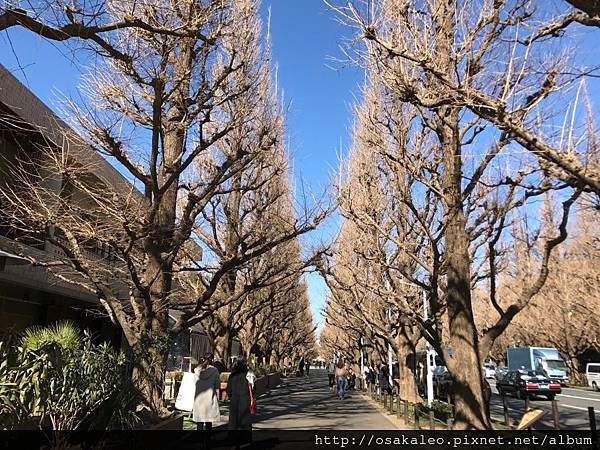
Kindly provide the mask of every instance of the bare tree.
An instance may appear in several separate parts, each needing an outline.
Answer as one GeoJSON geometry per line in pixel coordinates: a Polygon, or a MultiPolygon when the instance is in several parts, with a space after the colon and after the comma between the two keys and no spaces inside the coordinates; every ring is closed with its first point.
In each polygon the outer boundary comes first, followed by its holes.
{"type": "MultiPolygon", "coordinates": [[[[408,139],[411,112],[400,104],[386,97],[374,74],[366,85],[361,105],[357,108],[353,147],[348,161],[347,174],[339,191],[340,210],[345,220],[334,250],[334,255],[324,273],[332,292],[330,302],[337,307],[328,310],[334,324],[340,321],[339,314],[346,315],[347,329],[356,328],[376,346],[382,341],[383,352],[380,357],[387,360],[387,348],[391,347],[399,362],[399,381],[402,397],[415,403],[419,398],[414,372],[416,344],[421,337],[421,331],[414,319],[414,315],[422,314],[422,292],[425,287],[415,274],[423,271],[422,264],[429,268],[429,251],[424,244],[426,239],[421,226],[409,210],[416,205],[407,203],[412,183],[410,173],[395,163],[408,139]]],[[[430,204],[426,208],[437,209],[430,204]]]]}
{"type": "MultiPolygon", "coordinates": [[[[513,346],[547,346],[557,348],[566,359],[570,370],[570,379],[582,382],[580,360],[590,350],[600,350],[600,334],[593,324],[599,321],[598,304],[600,281],[598,270],[598,214],[588,209],[579,208],[576,214],[574,227],[569,238],[558,252],[554,253],[549,263],[549,271],[548,280],[536,298],[531,301],[525,314],[517,316],[507,329],[502,338],[494,343],[491,354],[498,361],[504,360],[506,348],[513,346]]],[[[515,294],[522,290],[522,285],[532,276],[528,267],[534,265],[540,254],[540,240],[536,239],[536,232],[519,230],[515,237],[519,243],[513,257],[529,264],[517,264],[512,260],[509,268],[499,280],[499,289],[501,302],[504,307],[514,301],[515,294]]],[[[491,308],[485,308],[486,304],[482,303],[476,309],[478,322],[482,324],[496,321],[497,313],[491,308]]],[[[547,201],[547,213],[551,216],[548,220],[552,221],[552,201],[547,201]]]]}
{"type": "Polygon", "coordinates": [[[366,2],[363,10],[352,4],[337,10],[343,20],[359,29],[358,43],[348,56],[366,68],[368,74],[377,84],[385,108],[375,123],[390,138],[382,147],[375,139],[371,144],[376,154],[383,147],[383,161],[404,185],[394,195],[403,206],[398,216],[404,230],[420,230],[398,249],[418,266],[397,264],[394,271],[402,278],[427,290],[432,314],[426,322],[415,308],[404,308],[403,313],[409,316],[444,360],[452,376],[456,406],[455,428],[490,428],[482,395],[481,364],[495,341],[519,312],[539,293],[548,277],[548,263],[553,250],[566,239],[570,208],[583,192],[598,193],[594,149],[585,144],[591,134],[578,132],[575,123],[577,101],[561,105],[571,112],[558,134],[553,129],[549,141],[538,137],[542,125],[556,118],[556,108],[549,100],[578,77],[565,70],[566,58],[553,54],[543,61],[523,50],[517,30],[532,19],[526,2],[451,2],[434,0],[423,2],[390,0],[379,3],[366,2]],[[505,264],[507,229],[519,218],[518,209],[535,208],[533,200],[548,191],[559,191],[563,209],[554,229],[546,229],[541,256],[517,299],[505,308],[498,304],[495,286],[497,276],[505,264]],[[481,331],[474,321],[471,290],[487,279],[490,285],[488,300],[501,317],[481,331]]]}
{"type": "Polygon", "coordinates": [[[268,73],[261,67],[266,57],[260,45],[261,28],[257,1],[111,2],[75,7],[56,1],[35,3],[28,12],[4,7],[2,26],[20,25],[51,40],[72,39],[97,55],[85,80],[84,101],[70,104],[70,119],[85,138],[84,143],[63,126],[64,135],[39,148],[46,170],[31,170],[21,178],[20,188],[3,194],[9,204],[14,226],[28,232],[48,231],[46,239],[59,250],[50,258],[35,258],[33,262],[47,267],[66,281],[79,284],[96,293],[112,319],[120,325],[135,358],[134,378],[152,412],[165,413],[161,395],[163,370],[172,337],[264,284],[269,271],[234,292],[223,293],[222,286],[239,271],[244,271],[253,260],[277,249],[315,227],[324,215],[307,209],[299,216],[277,214],[276,196],[259,193],[266,181],[280,175],[267,161],[283,144],[282,128],[271,121],[281,113],[269,100],[268,73]],[[260,219],[222,229],[234,207],[234,191],[240,198],[250,216],[253,203],[263,216],[271,214],[270,225],[282,217],[285,226],[249,230],[248,224],[260,225],[260,219]],[[141,191],[103,176],[97,159],[87,157],[81,147],[88,146],[117,166],[141,191]],[[180,309],[183,313],[174,326],[169,326],[168,309],[180,309]],[[224,238],[229,240],[224,250],[217,247],[224,238]]]}
{"type": "MultiPolygon", "coordinates": [[[[453,1],[446,5],[432,0],[420,5],[412,0],[392,0],[383,2],[379,11],[364,16],[354,5],[340,11],[350,23],[358,27],[370,52],[377,58],[382,67],[389,67],[391,61],[399,60],[408,71],[397,87],[409,101],[424,108],[433,109],[449,108],[458,111],[465,109],[495,127],[532,154],[547,171],[572,186],[600,194],[600,166],[591,157],[584,144],[580,148],[540,120],[540,106],[549,103],[580,78],[597,71],[597,67],[577,67],[569,58],[570,49],[554,50],[550,56],[544,58],[546,41],[522,35],[524,30],[537,30],[539,23],[553,22],[554,18],[545,16],[528,1],[453,1]],[[395,34],[380,32],[386,20],[393,20],[395,34]]],[[[590,4],[587,15],[591,18],[598,11],[590,4]]],[[[583,2],[570,2],[579,8],[586,9],[583,2]]],[[[590,151],[598,153],[597,146],[590,151]]]]}

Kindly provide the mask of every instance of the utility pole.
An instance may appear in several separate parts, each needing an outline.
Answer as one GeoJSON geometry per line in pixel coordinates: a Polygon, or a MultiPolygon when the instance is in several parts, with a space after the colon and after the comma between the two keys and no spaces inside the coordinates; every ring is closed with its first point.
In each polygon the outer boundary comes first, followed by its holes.
{"type": "MultiPolygon", "coordinates": [[[[393,366],[392,357],[393,353],[392,346],[390,341],[388,341],[388,362],[389,376],[388,374],[390,388],[391,387],[393,387],[393,379],[392,372],[393,366]]],[[[388,304],[388,319],[390,330],[390,335],[391,337],[392,325],[392,306],[388,304]]]]}
{"type": "MultiPolygon", "coordinates": [[[[427,399],[427,403],[430,408],[433,400],[433,373],[432,368],[433,364],[433,351],[429,342],[426,342],[426,377],[427,399]]],[[[427,294],[425,290],[423,290],[423,315],[424,321],[427,321],[429,317],[429,305],[427,299],[427,294]]]]}
{"type": "Polygon", "coordinates": [[[361,379],[364,375],[364,352],[363,347],[364,345],[363,338],[361,335],[359,339],[360,351],[360,361],[361,379]]]}

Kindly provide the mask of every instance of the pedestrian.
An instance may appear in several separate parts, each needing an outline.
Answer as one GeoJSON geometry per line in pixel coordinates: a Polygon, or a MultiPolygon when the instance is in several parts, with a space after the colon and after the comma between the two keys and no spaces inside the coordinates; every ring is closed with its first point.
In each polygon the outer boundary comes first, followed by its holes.
{"type": "MultiPolygon", "coordinates": [[[[256,376],[252,369],[247,365],[247,368],[248,366],[246,377],[246,379],[249,385],[250,385],[251,391],[254,395],[255,391],[255,384],[256,376]]],[[[247,364],[247,360],[246,359],[246,364],[247,364]]]]}
{"type": "Polygon", "coordinates": [[[337,389],[337,394],[339,399],[343,400],[345,395],[346,377],[346,371],[344,365],[343,359],[340,359],[337,364],[335,371],[335,377],[337,389]]]}
{"type": "Polygon", "coordinates": [[[373,363],[372,362],[370,367],[369,374],[369,378],[372,388],[376,393],[377,391],[378,371],[373,363]]]}
{"type": "Polygon", "coordinates": [[[306,363],[305,370],[307,378],[309,375],[309,373],[311,362],[309,358],[306,363]]]}
{"type": "Polygon", "coordinates": [[[356,382],[356,375],[351,367],[348,369],[347,382],[348,390],[355,390],[356,382]]]}
{"type": "Polygon", "coordinates": [[[212,422],[220,422],[220,414],[218,398],[218,392],[220,385],[219,371],[211,364],[212,355],[208,354],[199,359],[199,365],[194,369],[195,387],[195,394],[192,415],[193,421],[197,423],[197,430],[201,430],[206,432],[204,436],[205,447],[209,447],[210,435],[212,428],[212,422]]]}
{"type": "Polygon", "coordinates": [[[333,362],[330,362],[327,367],[327,371],[328,377],[329,387],[332,391],[333,393],[335,382],[335,366],[333,362]]]}
{"type": "Polygon", "coordinates": [[[254,394],[252,390],[252,385],[248,379],[249,370],[245,356],[240,356],[237,361],[229,377],[227,387],[227,394],[230,400],[229,421],[229,428],[233,433],[235,443],[238,448],[241,444],[251,442],[252,419],[251,416],[251,404],[254,394]]]}
{"type": "Polygon", "coordinates": [[[379,374],[379,380],[380,392],[382,393],[387,392],[389,395],[392,392],[389,380],[389,370],[387,366],[387,365],[382,363],[381,368],[379,374]]]}
{"type": "Polygon", "coordinates": [[[368,364],[364,364],[362,371],[363,386],[362,387],[363,389],[367,389],[368,390],[370,374],[369,376],[369,372],[370,370],[368,364]]]}

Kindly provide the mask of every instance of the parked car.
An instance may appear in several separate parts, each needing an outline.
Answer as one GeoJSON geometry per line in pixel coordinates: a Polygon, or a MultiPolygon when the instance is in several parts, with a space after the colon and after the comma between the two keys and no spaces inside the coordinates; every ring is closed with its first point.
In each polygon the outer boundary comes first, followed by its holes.
{"type": "Polygon", "coordinates": [[[546,396],[549,400],[553,400],[556,395],[561,393],[561,387],[560,383],[550,380],[542,371],[509,371],[502,379],[498,380],[496,386],[499,394],[502,396],[509,394],[514,394],[519,398],[533,397],[538,395],[542,396],[546,396]]]}
{"type": "Polygon", "coordinates": [[[589,386],[593,388],[596,391],[600,391],[600,363],[588,363],[586,367],[586,378],[589,386]]]}
{"type": "Polygon", "coordinates": [[[497,367],[495,371],[495,375],[494,376],[497,382],[503,378],[508,372],[508,368],[504,367],[497,367]]]}
{"type": "Polygon", "coordinates": [[[484,377],[487,378],[494,378],[495,376],[496,367],[494,363],[488,362],[489,363],[484,363],[483,368],[484,377]]]}

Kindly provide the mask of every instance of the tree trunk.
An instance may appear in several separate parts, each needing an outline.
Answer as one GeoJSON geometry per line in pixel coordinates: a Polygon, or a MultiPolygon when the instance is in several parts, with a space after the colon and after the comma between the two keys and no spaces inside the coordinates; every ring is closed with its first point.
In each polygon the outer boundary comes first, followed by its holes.
{"type": "Polygon", "coordinates": [[[459,122],[458,109],[445,109],[438,132],[442,147],[444,167],[444,192],[445,212],[447,219],[445,238],[445,259],[447,279],[447,309],[449,329],[449,346],[452,350],[452,357],[445,362],[453,378],[453,389],[455,405],[454,429],[483,429],[492,428],[487,414],[483,394],[483,387],[478,342],[478,335],[473,315],[471,293],[470,259],[468,250],[469,242],[462,202],[462,171],[461,148],[458,126],[459,122]]]}
{"type": "Polygon", "coordinates": [[[228,369],[230,369],[233,338],[232,333],[228,330],[216,337],[215,342],[215,359],[222,362],[228,369]]]}
{"type": "Polygon", "coordinates": [[[579,361],[576,356],[571,356],[569,359],[569,382],[574,383],[580,384],[584,381],[581,373],[579,370],[579,361]]]}
{"type": "Polygon", "coordinates": [[[165,333],[164,337],[149,339],[142,339],[140,343],[132,348],[134,355],[134,364],[132,378],[134,384],[139,390],[142,397],[142,402],[155,416],[160,417],[168,416],[169,412],[165,406],[163,400],[164,376],[167,361],[168,349],[168,340],[165,333]]]}
{"type": "Polygon", "coordinates": [[[455,415],[454,428],[459,429],[481,429],[492,428],[484,404],[481,364],[478,348],[478,336],[473,316],[471,300],[469,256],[467,250],[468,241],[464,227],[464,218],[461,208],[454,210],[450,219],[446,235],[446,256],[448,289],[447,294],[449,333],[449,346],[452,351],[452,357],[446,359],[447,366],[453,378],[453,389],[455,405],[455,415]]]}
{"type": "Polygon", "coordinates": [[[400,397],[405,400],[411,403],[420,403],[422,399],[419,394],[416,381],[415,366],[415,349],[413,344],[408,337],[403,333],[399,333],[398,339],[396,339],[398,347],[397,356],[399,364],[399,383],[400,397]]]}

